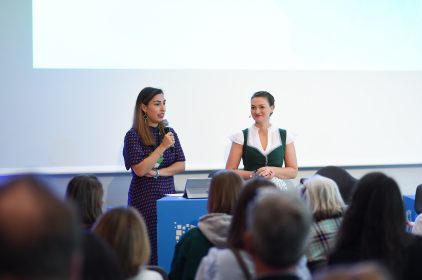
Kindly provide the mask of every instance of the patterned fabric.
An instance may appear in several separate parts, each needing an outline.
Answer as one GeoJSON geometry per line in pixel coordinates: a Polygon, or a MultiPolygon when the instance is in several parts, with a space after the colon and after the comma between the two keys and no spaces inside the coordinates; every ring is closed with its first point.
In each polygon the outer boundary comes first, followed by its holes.
{"type": "MultiPolygon", "coordinates": [[[[136,208],[141,213],[145,220],[151,244],[151,256],[150,263],[156,265],[157,263],[157,237],[156,230],[157,224],[156,201],[164,196],[164,194],[175,193],[174,180],[173,176],[153,178],[154,177],[138,177],[132,169],[132,178],[128,196],[128,205],[136,208]]],[[[151,154],[156,148],[156,146],[145,146],[142,141],[136,130],[132,128],[126,134],[124,142],[123,154],[127,171],[131,166],[139,163],[151,154]]],[[[175,140],[174,148],[170,148],[165,151],[163,155],[164,159],[159,166],[158,169],[167,167],[178,161],[185,161],[185,157],[177,135],[171,127],[170,131],[174,134],[175,140]]],[[[158,146],[161,142],[163,137],[160,133],[158,127],[150,127],[151,132],[158,146]]]]}
{"type": "Polygon", "coordinates": [[[309,263],[317,261],[326,261],[328,256],[328,255],[334,246],[337,232],[340,226],[342,221],[342,217],[326,219],[313,223],[312,228],[311,237],[311,241],[307,250],[306,255],[309,263]]]}

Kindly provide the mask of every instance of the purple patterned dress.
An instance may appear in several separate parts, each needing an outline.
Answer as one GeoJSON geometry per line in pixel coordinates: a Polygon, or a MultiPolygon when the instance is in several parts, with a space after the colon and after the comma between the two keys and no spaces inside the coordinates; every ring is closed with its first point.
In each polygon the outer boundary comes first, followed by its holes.
{"type": "MultiPolygon", "coordinates": [[[[151,255],[150,264],[157,265],[157,224],[156,201],[164,196],[164,194],[175,193],[174,178],[173,176],[155,178],[151,177],[138,177],[132,169],[132,178],[128,195],[128,205],[133,207],[139,210],[145,220],[148,231],[151,247],[151,255]]],[[[162,136],[159,131],[158,127],[150,127],[153,137],[155,138],[156,146],[145,146],[135,129],[131,129],[125,134],[123,154],[127,171],[132,165],[136,165],[150,155],[162,141],[162,136]]],[[[171,127],[170,130],[174,134],[175,140],[174,147],[167,149],[163,155],[164,159],[159,166],[158,169],[164,168],[169,166],[175,162],[186,160],[177,135],[171,127]]]]}

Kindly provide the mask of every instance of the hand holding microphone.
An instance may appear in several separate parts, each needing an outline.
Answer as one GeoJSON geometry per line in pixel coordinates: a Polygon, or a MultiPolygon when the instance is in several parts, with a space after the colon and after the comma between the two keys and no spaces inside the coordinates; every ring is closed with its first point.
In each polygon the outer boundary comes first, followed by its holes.
{"type": "Polygon", "coordinates": [[[174,136],[172,132],[167,132],[164,136],[162,142],[162,144],[166,149],[170,148],[174,148],[174,142],[175,144],[174,136]]]}
{"type": "Polygon", "coordinates": [[[168,126],[168,122],[167,120],[163,120],[162,123],[164,127],[164,130],[165,134],[163,138],[162,143],[165,147],[166,149],[170,148],[171,151],[174,152],[174,147],[175,141],[174,134],[170,131],[170,127],[168,126]]]}

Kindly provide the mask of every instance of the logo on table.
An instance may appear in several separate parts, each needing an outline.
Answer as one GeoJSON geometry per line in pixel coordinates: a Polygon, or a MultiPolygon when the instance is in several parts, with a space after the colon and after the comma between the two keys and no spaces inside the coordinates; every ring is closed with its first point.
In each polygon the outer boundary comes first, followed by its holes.
{"type": "Polygon", "coordinates": [[[196,225],[188,224],[183,224],[185,225],[179,224],[176,223],[178,222],[174,222],[175,235],[175,239],[177,243],[180,239],[180,237],[192,228],[196,227],[196,225]]]}

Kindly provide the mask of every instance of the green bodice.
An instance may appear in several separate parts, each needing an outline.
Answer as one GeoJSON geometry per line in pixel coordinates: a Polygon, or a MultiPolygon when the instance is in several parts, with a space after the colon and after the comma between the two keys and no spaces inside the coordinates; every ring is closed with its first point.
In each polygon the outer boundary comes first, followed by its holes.
{"type": "Polygon", "coordinates": [[[280,129],[279,130],[280,135],[281,139],[281,145],[272,150],[268,155],[264,155],[261,151],[254,147],[248,146],[247,143],[248,133],[248,129],[244,129],[243,131],[244,139],[243,150],[242,155],[242,159],[244,167],[244,170],[253,171],[265,166],[269,166],[282,167],[283,165],[285,152],[286,142],[286,130],[280,129]]]}

